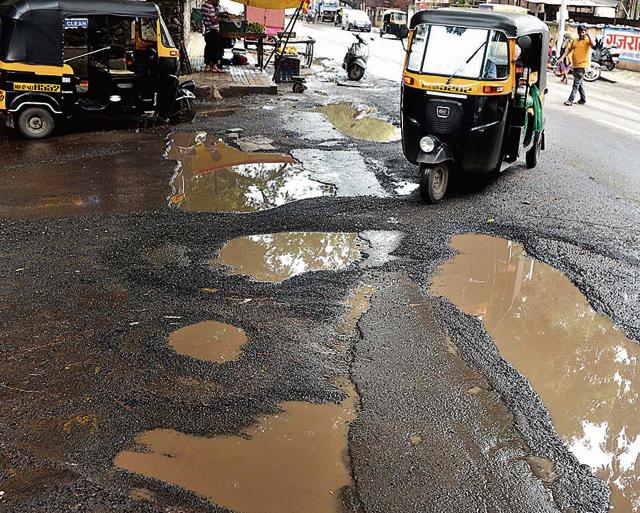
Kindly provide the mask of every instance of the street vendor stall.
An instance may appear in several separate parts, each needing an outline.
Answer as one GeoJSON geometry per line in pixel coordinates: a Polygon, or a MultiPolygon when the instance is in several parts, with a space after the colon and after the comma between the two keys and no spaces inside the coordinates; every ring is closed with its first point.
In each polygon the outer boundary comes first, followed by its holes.
{"type": "MultiPolygon", "coordinates": [[[[276,82],[283,81],[288,81],[293,78],[294,74],[290,73],[283,75],[279,72],[279,68],[284,65],[286,60],[285,56],[290,52],[289,48],[294,48],[293,54],[299,51],[292,45],[301,44],[305,44],[305,50],[301,51],[302,55],[306,58],[305,61],[310,66],[313,56],[313,50],[315,41],[311,39],[301,40],[296,40],[293,31],[296,23],[300,16],[306,12],[309,6],[309,0],[235,0],[233,1],[246,5],[245,16],[249,8],[253,8],[269,10],[282,10],[290,8],[295,8],[296,10],[294,15],[289,22],[283,32],[279,32],[275,41],[271,40],[269,44],[273,49],[266,63],[268,64],[272,57],[276,55],[274,78],[276,82]],[[286,80],[281,78],[286,75],[286,80]]],[[[258,64],[261,69],[264,69],[265,65],[263,57],[263,53],[265,42],[265,37],[256,37],[254,33],[253,40],[257,45],[258,64]]],[[[246,43],[248,38],[242,37],[246,43]]],[[[289,60],[293,60],[290,55],[289,60]]]]}

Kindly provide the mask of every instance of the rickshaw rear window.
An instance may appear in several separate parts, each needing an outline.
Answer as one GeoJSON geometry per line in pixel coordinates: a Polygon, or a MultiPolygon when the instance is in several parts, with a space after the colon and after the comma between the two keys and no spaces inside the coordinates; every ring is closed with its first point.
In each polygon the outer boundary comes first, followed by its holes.
{"type": "Polygon", "coordinates": [[[415,28],[407,69],[411,71],[428,74],[466,78],[491,80],[507,78],[509,68],[508,47],[507,38],[502,32],[483,29],[422,24],[415,28]]]}
{"type": "Polygon", "coordinates": [[[175,48],[175,44],[173,41],[169,31],[163,19],[160,17],[161,34],[162,40],[163,45],[167,48],[175,48]]]}

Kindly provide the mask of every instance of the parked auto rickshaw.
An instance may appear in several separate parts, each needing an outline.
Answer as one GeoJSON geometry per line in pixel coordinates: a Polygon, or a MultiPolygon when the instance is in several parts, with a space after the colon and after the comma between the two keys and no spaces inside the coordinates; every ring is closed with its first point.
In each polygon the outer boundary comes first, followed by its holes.
{"type": "Polygon", "coordinates": [[[412,19],[403,76],[401,102],[403,151],[409,161],[419,166],[421,195],[427,202],[434,203],[444,197],[452,172],[462,180],[468,176],[500,172],[513,163],[524,153],[528,167],[535,167],[540,150],[545,148],[544,123],[542,106],[546,89],[546,70],[549,36],[547,26],[536,17],[515,13],[500,13],[475,9],[435,9],[416,13],[412,19]]]}
{"type": "Polygon", "coordinates": [[[382,21],[382,25],[380,29],[380,38],[387,34],[393,35],[399,39],[405,39],[409,33],[409,29],[407,25],[407,14],[405,11],[397,10],[386,10],[383,14],[382,21]]]}
{"type": "Polygon", "coordinates": [[[10,0],[0,4],[0,112],[5,113],[7,125],[16,128],[27,138],[42,138],[48,136],[60,120],[84,114],[116,116],[157,116],[175,122],[191,121],[195,115],[195,86],[193,82],[179,83],[179,53],[155,4],[137,0],[10,0]]]}

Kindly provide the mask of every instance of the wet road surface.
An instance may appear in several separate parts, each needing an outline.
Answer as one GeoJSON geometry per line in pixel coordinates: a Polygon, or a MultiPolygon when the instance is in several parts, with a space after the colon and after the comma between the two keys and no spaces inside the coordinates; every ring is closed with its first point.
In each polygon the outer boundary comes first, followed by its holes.
{"type": "Polygon", "coordinates": [[[381,80],[365,90],[338,87],[320,71],[305,95],[225,101],[217,107],[206,106],[191,125],[68,134],[40,143],[25,142],[3,135],[0,145],[12,156],[0,163],[2,264],[0,268],[0,315],[3,319],[0,442],[2,451],[0,511],[185,512],[253,511],[384,512],[597,512],[620,511],[637,510],[636,376],[639,304],[640,210],[632,198],[618,197],[625,177],[609,185],[598,179],[594,154],[566,152],[573,140],[551,108],[548,127],[554,138],[535,171],[518,166],[485,186],[459,189],[438,206],[424,206],[411,186],[417,180],[393,134],[398,125],[397,84],[381,80]],[[384,123],[379,134],[352,132],[364,112],[384,123]],[[252,142],[271,140],[274,150],[241,151],[239,140],[252,142]],[[331,119],[336,106],[349,105],[348,116],[331,119]]]}

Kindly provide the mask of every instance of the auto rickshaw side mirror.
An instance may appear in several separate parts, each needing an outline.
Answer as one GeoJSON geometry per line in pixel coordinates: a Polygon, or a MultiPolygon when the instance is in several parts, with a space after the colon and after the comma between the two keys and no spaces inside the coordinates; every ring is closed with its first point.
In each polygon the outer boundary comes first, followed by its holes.
{"type": "Polygon", "coordinates": [[[526,50],[530,48],[532,44],[532,40],[529,36],[525,35],[526,36],[522,36],[518,37],[517,42],[518,46],[523,50],[526,50]]]}

